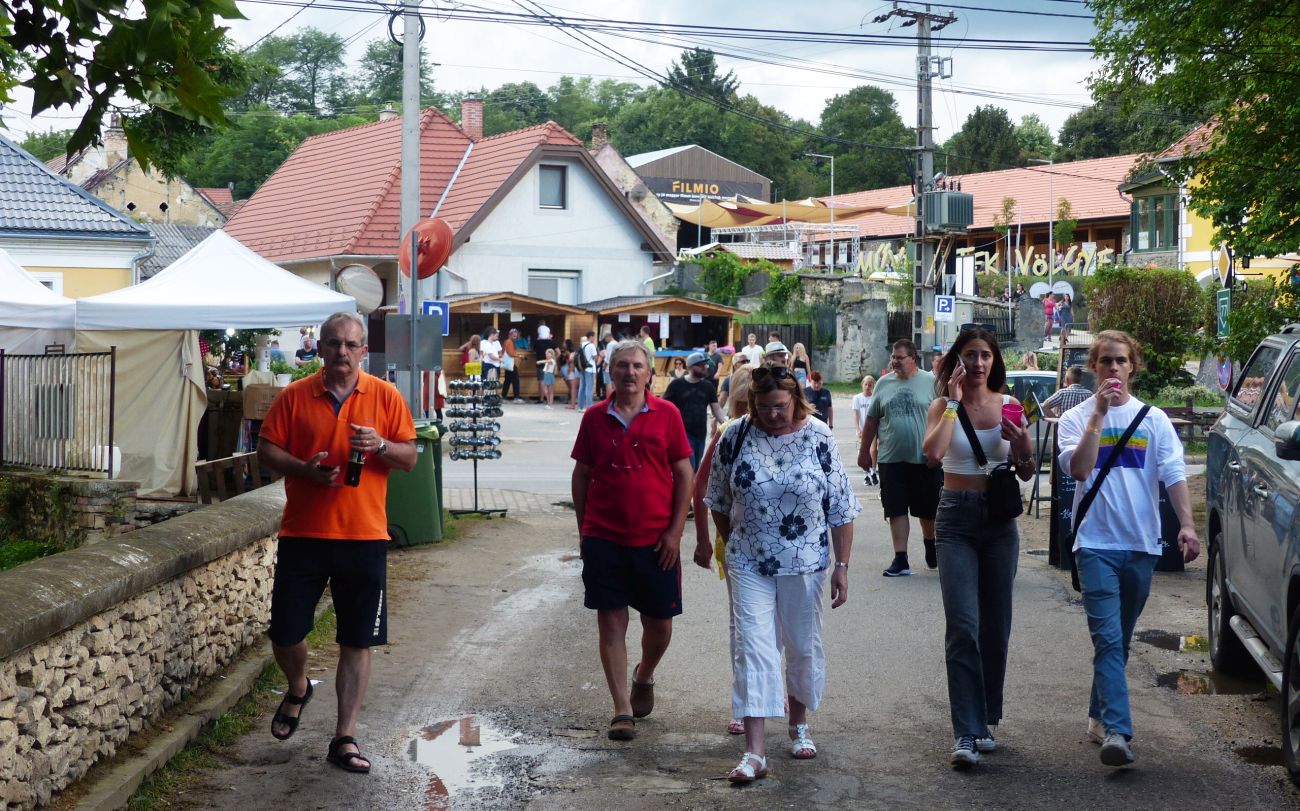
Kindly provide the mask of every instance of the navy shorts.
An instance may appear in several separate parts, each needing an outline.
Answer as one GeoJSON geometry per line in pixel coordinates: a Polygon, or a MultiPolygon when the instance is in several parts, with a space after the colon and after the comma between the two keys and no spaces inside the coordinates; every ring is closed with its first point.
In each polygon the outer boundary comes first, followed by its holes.
{"type": "Polygon", "coordinates": [[[366,541],[292,537],[280,537],[272,595],[270,637],[274,644],[285,647],[300,643],[313,628],[315,608],[328,583],[337,620],[336,643],[347,647],[362,648],[387,644],[386,599],[386,566],[387,540],[366,541]]]}
{"type": "Polygon", "coordinates": [[[682,613],[681,563],[666,571],[660,567],[654,546],[630,547],[585,535],[581,542],[585,607],[598,610],[613,610],[632,607],[644,616],[661,619],[671,618],[682,613]]]}
{"type": "Polygon", "coordinates": [[[936,516],[940,495],[943,485],[943,472],[941,467],[930,467],[923,463],[892,462],[878,464],[881,499],[885,518],[910,515],[918,519],[933,520],[936,516]]]}

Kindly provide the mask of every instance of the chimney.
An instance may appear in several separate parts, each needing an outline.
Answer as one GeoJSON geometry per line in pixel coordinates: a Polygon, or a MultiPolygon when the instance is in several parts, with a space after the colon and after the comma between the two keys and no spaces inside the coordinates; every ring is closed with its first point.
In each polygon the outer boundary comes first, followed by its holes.
{"type": "Polygon", "coordinates": [[[478,140],[483,137],[483,100],[474,98],[464,98],[461,103],[461,119],[460,124],[461,128],[471,139],[478,140]]]}
{"type": "Polygon", "coordinates": [[[113,113],[110,118],[109,126],[104,129],[102,136],[104,151],[105,168],[110,167],[118,161],[128,157],[128,146],[124,130],[121,126],[120,119],[117,113],[113,113]]]}
{"type": "Polygon", "coordinates": [[[591,150],[593,153],[609,143],[608,130],[608,124],[605,122],[597,122],[592,124],[591,150]]]}
{"type": "Polygon", "coordinates": [[[391,102],[379,111],[378,121],[387,121],[399,117],[400,113],[395,109],[391,102]]]}

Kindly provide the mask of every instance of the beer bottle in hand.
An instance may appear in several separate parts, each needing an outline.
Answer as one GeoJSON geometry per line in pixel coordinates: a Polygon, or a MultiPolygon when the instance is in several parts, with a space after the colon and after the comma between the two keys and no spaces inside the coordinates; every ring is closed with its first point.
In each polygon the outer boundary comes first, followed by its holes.
{"type": "Polygon", "coordinates": [[[362,470],[366,460],[365,454],[360,451],[353,450],[350,456],[348,464],[345,473],[344,484],[351,487],[355,487],[359,486],[362,470]]]}

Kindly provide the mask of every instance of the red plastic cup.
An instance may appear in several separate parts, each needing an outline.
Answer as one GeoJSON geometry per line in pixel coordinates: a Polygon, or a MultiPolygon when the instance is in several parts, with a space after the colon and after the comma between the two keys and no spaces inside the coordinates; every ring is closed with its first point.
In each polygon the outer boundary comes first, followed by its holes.
{"type": "Polygon", "coordinates": [[[1014,424],[1020,426],[1024,425],[1024,409],[1019,403],[1003,403],[1002,410],[1003,417],[1009,420],[1014,424]]]}

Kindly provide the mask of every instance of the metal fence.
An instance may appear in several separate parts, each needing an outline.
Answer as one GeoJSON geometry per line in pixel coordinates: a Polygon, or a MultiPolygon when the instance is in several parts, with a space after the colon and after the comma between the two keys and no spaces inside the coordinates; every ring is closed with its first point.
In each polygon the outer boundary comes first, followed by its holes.
{"type": "Polygon", "coordinates": [[[744,323],[738,325],[740,336],[738,346],[745,346],[745,336],[751,333],[757,335],[759,347],[764,346],[768,341],[769,332],[777,332],[780,336],[781,340],[788,348],[792,349],[795,343],[803,343],[806,349],[811,352],[814,346],[813,339],[813,325],[806,323],[744,323]]]}
{"type": "Polygon", "coordinates": [[[975,304],[973,308],[972,317],[973,323],[992,326],[999,344],[1005,344],[1015,339],[1015,330],[1014,319],[1006,306],[975,304]]]}
{"type": "Polygon", "coordinates": [[[116,347],[107,352],[93,353],[28,355],[0,353],[0,464],[37,469],[100,472],[111,478],[113,473],[116,347]]]}

